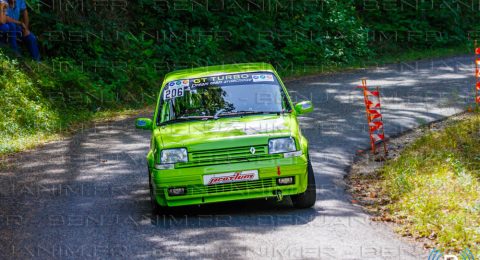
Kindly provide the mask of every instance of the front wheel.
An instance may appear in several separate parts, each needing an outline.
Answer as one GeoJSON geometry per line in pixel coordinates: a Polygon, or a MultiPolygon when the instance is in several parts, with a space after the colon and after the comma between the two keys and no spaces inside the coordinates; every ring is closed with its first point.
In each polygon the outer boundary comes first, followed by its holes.
{"type": "Polygon", "coordinates": [[[314,174],[312,165],[311,164],[311,163],[309,159],[307,168],[308,174],[308,179],[307,188],[305,192],[297,195],[291,196],[292,203],[295,208],[309,208],[311,207],[315,204],[316,200],[316,187],[314,174]]]}

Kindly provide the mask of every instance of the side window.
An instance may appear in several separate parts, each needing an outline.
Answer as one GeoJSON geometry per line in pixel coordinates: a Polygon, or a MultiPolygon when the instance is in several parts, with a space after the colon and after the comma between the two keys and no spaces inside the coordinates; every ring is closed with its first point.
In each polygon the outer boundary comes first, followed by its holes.
{"type": "Polygon", "coordinates": [[[282,104],[285,109],[285,111],[290,111],[293,109],[290,106],[290,104],[287,97],[286,93],[284,92],[282,87],[280,87],[282,98],[281,96],[282,102],[284,104],[282,104]]]}
{"type": "Polygon", "coordinates": [[[164,122],[169,120],[170,116],[170,102],[162,102],[161,108],[160,109],[161,113],[160,122],[164,122]]]}

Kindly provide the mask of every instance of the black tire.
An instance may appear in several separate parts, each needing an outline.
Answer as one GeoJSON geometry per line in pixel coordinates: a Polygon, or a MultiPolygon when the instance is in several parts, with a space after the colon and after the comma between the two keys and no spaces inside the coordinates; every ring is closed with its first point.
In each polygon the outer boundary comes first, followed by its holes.
{"type": "Polygon", "coordinates": [[[158,204],[155,198],[154,193],[150,172],[148,177],[149,179],[149,187],[150,201],[152,214],[155,215],[159,214],[163,211],[163,207],[158,204]]]}
{"type": "Polygon", "coordinates": [[[308,208],[312,207],[315,204],[316,200],[316,187],[314,174],[313,169],[309,159],[307,168],[308,172],[308,179],[307,188],[305,192],[297,195],[291,196],[291,199],[294,207],[299,209],[308,208]]]}

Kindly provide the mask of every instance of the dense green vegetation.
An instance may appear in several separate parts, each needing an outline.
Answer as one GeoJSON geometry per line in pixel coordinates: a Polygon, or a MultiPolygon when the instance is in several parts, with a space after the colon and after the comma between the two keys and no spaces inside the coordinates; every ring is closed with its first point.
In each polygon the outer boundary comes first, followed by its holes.
{"type": "Polygon", "coordinates": [[[472,1],[459,1],[455,0],[433,1],[421,1],[407,0],[397,1],[383,0],[375,1],[355,0],[359,16],[361,23],[369,29],[371,38],[377,43],[376,49],[384,52],[389,51],[398,51],[398,47],[416,48],[420,48],[442,47],[452,45],[461,44],[478,37],[478,30],[480,26],[476,21],[478,21],[478,12],[479,4],[472,1]],[[392,40],[396,40],[396,44],[391,44],[392,40]]]}
{"type": "Polygon", "coordinates": [[[50,133],[66,127],[72,122],[89,118],[97,111],[122,109],[126,107],[141,107],[153,102],[164,73],[175,69],[226,63],[261,61],[270,62],[285,76],[313,73],[329,69],[391,61],[408,57],[442,56],[445,48],[458,51],[468,45],[469,32],[476,30],[473,10],[453,0],[441,1],[453,8],[422,6],[417,9],[403,6],[407,1],[391,6],[392,2],[354,0],[325,1],[265,1],[261,0],[241,1],[165,1],[151,0],[127,1],[81,1],[29,0],[32,31],[38,34],[44,59],[41,65],[22,61],[16,62],[2,54],[2,81],[0,93],[19,100],[0,107],[3,116],[0,131],[1,135],[7,142],[0,143],[0,153],[20,149],[9,141],[33,134],[50,133]],[[421,54],[413,56],[408,53],[421,54]]]}
{"type": "Polygon", "coordinates": [[[0,128],[1,132],[0,143],[0,151],[6,151],[10,147],[24,148],[19,146],[22,141],[20,136],[31,136],[35,131],[44,132],[51,132],[53,125],[60,121],[58,114],[54,112],[52,106],[43,95],[37,84],[25,73],[20,68],[18,62],[11,60],[0,52],[0,111],[0,128]],[[11,139],[16,136],[15,140],[11,139]]]}
{"type": "Polygon", "coordinates": [[[442,131],[431,132],[417,140],[403,152],[400,157],[390,162],[382,169],[383,182],[383,192],[389,196],[392,202],[388,207],[391,218],[403,224],[400,229],[402,233],[416,237],[427,237],[435,241],[442,250],[459,251],[469,247],[477,255],[480,251],[480,188],[479,184],[480,170],[480,147],[478,143],[480,136],[480,116],[478,113],[465,120],[461,121],[449,126],[442,131]]]}
{"type": "Polygon", "coordinates": [[[104,119],[134,112],[125,107],[112,110],[92,110],[95,98],[89,88],[93,84],[84,72],[74,69],[63,71],[58,71],[53,66],[46,63],[37,64],[36,62],[25,60],[19,61],[6,55],[0,49],[0,154],[23,150],[56,138],[55,134],[69,132],[74,124],[77,127],[85,127],[82,122],[87,122],[92,119],[104,119]]]}

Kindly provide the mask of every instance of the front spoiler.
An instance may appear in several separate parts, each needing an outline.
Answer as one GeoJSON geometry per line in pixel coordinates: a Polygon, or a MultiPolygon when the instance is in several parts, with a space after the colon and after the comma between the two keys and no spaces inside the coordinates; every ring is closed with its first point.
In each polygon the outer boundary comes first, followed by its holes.
{"type": "Polygon", "coordinates": [[[161,170],[151,169],[155,196],[157,203],[162,206],[168,206],[172,207],[241,200],[274,197],[278,197],[278,192],[282,195],[293,195],[302,193],[306,190],[307,184],[307,159],[305,155],[297,157],[262,161],[196,167],[167,170],[161,170]],[[203,175],[236,171],[254,170],[253,169],[259,170],[259,180],[250,182],[240,182],[207,186],[203,185],[203,175]],[[180,196],[169,196],[168,191],[172,187],[187,187],[187,194],[180,196]],[[288,177],[291,176],[295,178],[294,184],[281,186],[276,184],[276,179],[280,177],[288,177]]]}

